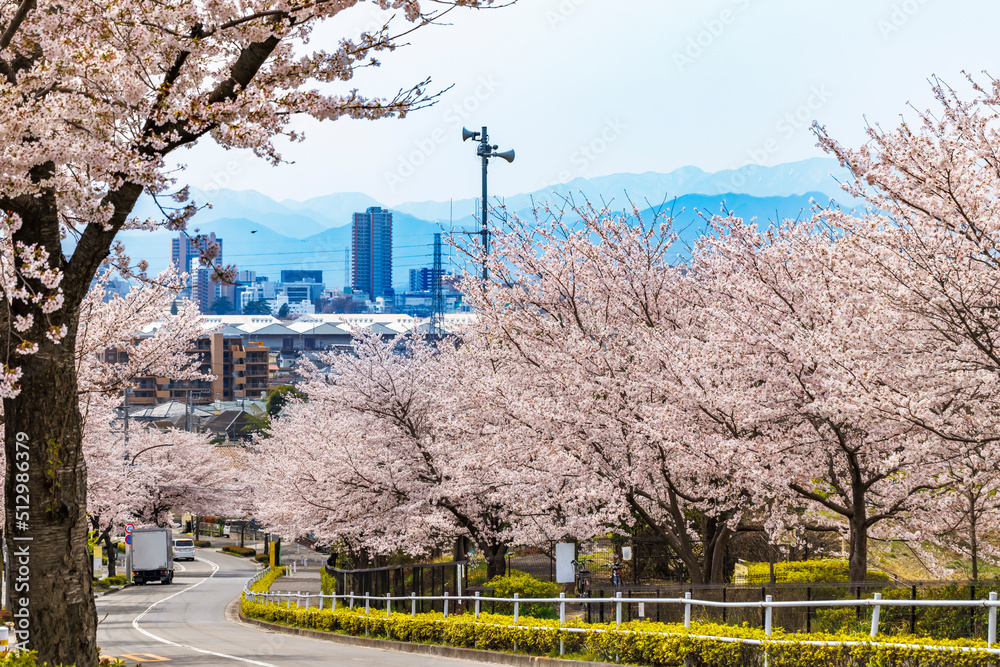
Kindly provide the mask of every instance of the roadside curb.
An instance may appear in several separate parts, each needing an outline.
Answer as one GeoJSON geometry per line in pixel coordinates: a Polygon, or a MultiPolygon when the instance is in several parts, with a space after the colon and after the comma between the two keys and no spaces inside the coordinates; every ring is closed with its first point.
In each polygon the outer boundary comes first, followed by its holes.
{"type": "Polygon", "coordinates": [[[476,661],[486,663],[508,665],[520,667],[619,667],[611,663],[570,660],[540,656],[532,656],[429,644],[424,644],[341,635],[335,633],[285,626],[247,617],[239,610],[239,598],[227,607],[226,614],[228,620],[256,626],[269,631],[293,635],[359,647],[435,656],[445,658],[476,661]]]}
{"type": "Polygon", "coordinates": [[[132,587],[132,583],[126,583],[125,585],[94,593],[94,598],[98,598],[118,592],[126,588],[132,587]]]}

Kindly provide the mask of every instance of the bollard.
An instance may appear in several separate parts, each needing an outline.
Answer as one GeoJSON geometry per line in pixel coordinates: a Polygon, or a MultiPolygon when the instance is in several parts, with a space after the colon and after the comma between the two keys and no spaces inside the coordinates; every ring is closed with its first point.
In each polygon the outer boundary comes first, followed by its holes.
{"type": "MultiPolygon", "coordinates": [[[[988,612],[988,647],[992,647],[996,640],[997,612],[997,606],[990,606],[988,612]]],[[[989,601],[995,603],[997,600],[997,592],[989,592],[989,601]]]]}
{"type": "MultiPolygon", "coordinates": [[[[560,593],[560,625],[561,627],[565,625],[565,615],[566,611],[565,606],[565,592],[560,593]]],[[[562,657],[564,654],[564,638],[560,635],[560,656],[562,657]]]]}
{"type": "Polygon", "coordinates": [[[10,649],[10,643],[9,628],[5,625],[0,625],[0,655],[6,655],[10,649]]]}
{"type": "MultiPolygon", "coordinates": [[[[685,628],[690,628],[691,618],[691,605],[689,602],[685,602],[684,607],[684,624],[685,628]]],[[[691,593],[687,591],[684,595],[686,600],[691,600],[691,593]]]]}
{"type": "Polygon", "coordinates": [[[878,602],[882,597],[881,593],[876,592],[874,595],[874,599],[876,603],[873,609],[871,624],[870,636],[874,639],[878,633],[880,612],[880,606],[878,602]]]}
{"type": "Polygon", "coordinates": [[[478,620],[480,613],[480,602],[479,598],[481,594],[477,591],[475,594],[475,619],[478,620]]]}
{"type": "Polygon", "coordinates": [[[447,619],[449,615],[449,593],[445,590],[443,597],[444,597],[443,606],[443,616],[447,619]]]}
{"type": "Polygon", "coordinates": [[[622,605],[621,600],[622,594],[620,591],[615,593],[616,601],[616,625],[621,625],[622,619],[622,605]]]}
{"type": "Polygon", "coordinates": [[[416,593],[411,591],[411,616],[415,617],[416,613],[417,604],[416,597],[416,593]]]}

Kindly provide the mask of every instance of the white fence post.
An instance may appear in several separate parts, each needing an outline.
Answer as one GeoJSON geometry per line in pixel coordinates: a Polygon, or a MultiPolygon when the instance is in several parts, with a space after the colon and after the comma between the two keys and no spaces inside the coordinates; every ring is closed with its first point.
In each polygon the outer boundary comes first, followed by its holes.
{"type": "Polygon", "coordinates": [[[296,596],[296,607],[297,609],[301,608],[301,591],[297,591],[296,596]]]}
{"type": "Polygon", "coordinates": [[[519,596],[518,592],[513,594],[514,604],[514,623],[517,624],[519,617],[519,602],[518,600],[519,596]]]}
{"type": "Polygon", "coordinates": [[[616,605],[616,624],[620,626],[622,621],[622,607],[621,598],[622,594],[620,591],[615,593],[615,597],[617,598],[616,605]]]}
{"type": "Polygon", "coordinates": [[[364,598],[365,596],[365,614],[368,615],[370,611],[370,593],[366,592],[364,598]]]}
{"type": "MultiPolygon", "coordinates": [[[[988,647],[991,647],[996,641],[997,613],[997,606],[990,606],[988,612],[988,647]]],[[[995,603],[997,600],[997,592],[989,592],[989,601],[995,603]]]]}
{"type": "MultiPolygon", "coordinates": [[[[565,626],[565,616],[566,612],[565,603],[565,593],[561,591],[560,596],[560,627],[565,626]]],[[[564,654],[564,638],[560,635],[560,656],[562,657],[564,654]]]]}
{"type": "MultiPolygon", "coordinates": [[[[691,605],[689,602],[685,602],[684,607],[684,624],[685,628],[689,629],[691,621],[691,605]]],[[[684,594],[685,600],[690,600],[692,596],[690,592],[687,592],[684,594]]]]}
{"type": "Polygon", "coordinates": [[[415,592],[411,592],[411,616],[416,617],[416,606],[417,608],[416,594],[415,592]]]}
{"type": "MultiPolygon", "coordinates": [[[[766,595],[764,604],[765,606],[765,637],[770,640],[772,625],[772,609],[771,605],[772,599],[772,595],[766,595]]],[[[769,648],[765,646],[764,657],[764,667],[769,667],[769,648]]]]}
{"type": "Polygon", "coordinates": [[[389,618],[391,614],[391,603],[390,594],[386,592],[386,617],[389,618]]]}
{"type": "Polygon", "coordinates": [[[354,602],[354,594],[352,590],[349,595],[349,607],[352,611],[353,610],[354,602]]]}
{"type": "Polygon", "coordinates": [[[336,609],[337,597],[336,589],[334,586],[334,590],[332,596],[331,606],[331,610],[335,610],[336,609]]]}
{"type": "Polygon", "coordinates": [[[771,608],[772,597],[770,594],[765,597],[765,636],[770,639],[772,627],[772,606],[771,608]]]}
{"type": "Polygon", "coordinates": [[[882,597],[881,593],[875,592],[874,597],[875,603],[872,614],[870,636],[874,639],[878,633],[880,613],[880,606],[878,602],[882,597]]]}
{"type": "Polygon", "coordinates": [[[479,598],[481,594],[477,591],[474,595],[475,595],[475,619],[478,620],[480,613],[480,602],[479,598]]]}
{"type": "Polygon", "coordinates": [[[444,599],[443,604],[443,612],[444,618],[448,618],[449,614],[449,594],[446,590],[443,595],[444,599]]]}

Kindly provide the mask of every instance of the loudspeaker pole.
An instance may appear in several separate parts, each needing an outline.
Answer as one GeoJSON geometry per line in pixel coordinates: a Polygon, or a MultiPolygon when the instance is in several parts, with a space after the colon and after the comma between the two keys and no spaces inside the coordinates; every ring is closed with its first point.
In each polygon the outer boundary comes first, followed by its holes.
{"type": "Polygon", "coordinates": [[[477,155],[481,157],[482,163],[482,189],[481,212],[481,230],[483,254],[482,277],[484,284],[488,278],[487,260],[489,253],[488,201],[487,175],[489,158],[500,157],[509,163],[513,162],[515,155],[513,149],[500,153],[496,152],[499,146],[489,144],[487,131],[487,127],[483,126],[481,132],[473,132],[463,127],[463,141],[470,139],[478,140],[477,155]]]}

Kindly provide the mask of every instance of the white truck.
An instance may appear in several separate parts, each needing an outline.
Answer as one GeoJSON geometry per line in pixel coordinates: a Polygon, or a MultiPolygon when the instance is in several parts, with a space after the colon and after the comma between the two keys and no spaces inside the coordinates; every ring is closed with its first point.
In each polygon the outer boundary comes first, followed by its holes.
{"type": "Polygon", "coordinates": [[[174,569],[171,530],[166,528],[135,529],[131,535],[132,540],[130,551],[132,580],[137,585],[142,585],[149,581],[158,581],[162,584],[168,584],[172,582],[174,574],[174,569]]]}

